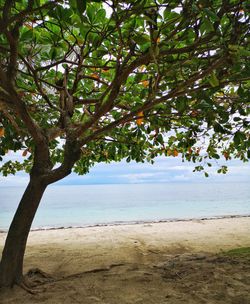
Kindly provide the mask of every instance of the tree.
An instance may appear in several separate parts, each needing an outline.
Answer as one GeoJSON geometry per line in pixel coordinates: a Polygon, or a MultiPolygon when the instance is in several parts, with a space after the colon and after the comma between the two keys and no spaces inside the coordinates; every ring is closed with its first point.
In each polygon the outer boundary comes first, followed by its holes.
{"type": "MultiPolygon", "coordinates": [[[[164,1],[139,0],[135,1],[95,1],[89,2],[77,0],[1,0],[0,31],[0,155],[5,155],[10,150],[23,150],[23,163],[7,161],[0,168],[3,175],[12,174],[21,169],[29,173],[30,179],[9,229],[0,264],[0,286],[23,285],[23,260],[28,234],[39,203],[47,186],[69,175],[72,170],[83,175],[97,162],[119,161],[124,158],[138,162],[151,161],[158,155],[174,156],[181,155],[184,160],[204,163],[210,166],[209,159],[219,159],[223,154],[226,159],[233,157],[246,161],[249,156],[248,110],[249,94],[249,41],[247,35],[249,20],[245,2],[236,0],[164,1]]],[[[198,165],[195,170],[204,170],[204,165],[198,165]]],[[[227,170],[222,166],[222,173],[227,170]]]]}

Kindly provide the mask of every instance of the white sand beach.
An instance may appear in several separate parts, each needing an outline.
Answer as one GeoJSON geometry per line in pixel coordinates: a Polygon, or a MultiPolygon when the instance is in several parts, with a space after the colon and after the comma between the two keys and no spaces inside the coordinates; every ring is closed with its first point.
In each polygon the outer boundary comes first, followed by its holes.
{"type": "MultiPolygon", "coordinates": [[[[25,272],[33,268],[39,268],[52,276],[49,280],[40,279],[39,293],[32,295],[16,286],[11,290],[1,290],[0,304],[19,303],[38,303],[57,304],[80,303],[89,304],[102,303],[106,304],[141,303],[145,304],[152,303],[250,303],[250,269],[248,257],[233,257],[222,254],[226,250],[242,247],[250,247],[250,217],[213,219],[127,225],[33,231],[30,233],[25,258],[25,272]]],[[[0,252],[2,249],[7,233],[0,233],[0,252]]],[[[31,280],[37,280],[39,275],[35,276],[33,271],[30,275],[31,280]]]]}

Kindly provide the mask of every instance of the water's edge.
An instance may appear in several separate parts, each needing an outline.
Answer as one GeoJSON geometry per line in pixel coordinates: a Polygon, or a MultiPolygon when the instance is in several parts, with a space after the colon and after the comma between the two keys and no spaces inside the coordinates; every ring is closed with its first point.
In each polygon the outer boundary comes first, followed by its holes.
{"type": "MultiPolygon", "coordinates": [[[[88,228],[114,226],[142,225],[145,224],[165,223],[176,222],[184,222],[201,221],[214,220],[225,219],[242,218],[246,218],[250,217],[250,213],[245,215],[229,215],[217,216],[205,217],[183,218],[175,218],[167,219],[143,221],[120,221],[105,223],[88,224],[84,225],[76,226],[61,226],[51,227],[53,226],[45,227],[35,227],[30,230],[32,231],[47,231],[51,230],[72,229],[79,229],[88,228]]],[[[1,228],[0,233],[7,233],[9,229],[2,229],[1,228]]]]}

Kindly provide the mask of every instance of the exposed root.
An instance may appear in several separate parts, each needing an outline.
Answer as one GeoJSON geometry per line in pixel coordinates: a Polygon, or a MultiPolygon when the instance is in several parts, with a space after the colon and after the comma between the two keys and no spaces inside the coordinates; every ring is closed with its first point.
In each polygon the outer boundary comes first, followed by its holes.
{"type": "Polygon", "coordinates": [[[97,268],[96,268],[89,270],[78,273],[77,273],[67,276],[61,278],[56,280],[57,281],[68,280],[66,279],[82,277],[83,275],[92,273],[105,272],[111,270],[113,268],[123,266],[126,264],[122,263],[118,263],[116,264],[112,264],[105,267],[97,268]]]}
{"type": "Polygon", "coordinates": [[[20,282],[17,283],[17,285],[29,293],[34,295],[35,294],[46,291],[44,290],[46,289],[39,288],[39,286],[68,279],[71,278],[75,278],[80,277],[85,274],[103,272],[108,271],[115,267],[124,266],[124,264],[122,263],[118,263],[116,264],[112,264],[106,267],[98,268],[96,268],[79,273],[73,274],[65,277],[59,278],[54,278],[50,275],[44,272],[38,268],[30,269],[20,282]]]}
{"type": "Polygon", "coordinates": [[[27,292],[34,295],[35,294],[40,293],[45,291],[45,289],[43,288],[39,288],[39,286],[45,284],[49,282],[53,282],[54,280],[52,276],[44,272],[38,268],[34,268],[29,270],[26,275],[19,279],[16,283],[16,285],[23,289],[27,292]]]}
{"type": "Polygon", "coordinates": [[[31,279],[35,277],[36,278],[40,278],[49,280],[53,280],[53,277],[50,275],[41,270],[42,269],[36,268],[32,268],[34,269],[30,269],[27,273],[26,276],[31,279]]]}
{"type": "Polygon", "coordinates": [[[30,287],[28,285],[26,282],[23,281],[17,284],[17,285],[21,288],[25,290],[27,292],[34,295],[35,294],[36,294],[40,291],[37,291],[37,290],[30,287]]]}
{"type": "Polygon", "coordinates": [[[36,294],[40,293],[45,291],[45,289],[38,288],[32,283],[34,282],[30,282],[27,278],[23,277],[21,281],[20,279],[16,284],[18,286],[23,289],[27,292],[33,295],[36,294]]]}
{"type": "MultiPolygon", "coordinates": [[[[38,268],[33,268],[28,271],[24,278],[24,280],[29,287],[31,286],[32,288],[35,287],[46,284],[47,283],[55,281],[53,277],[38,268]],[[28,281],[28,285],[27,283],[28,281]]],[[[39,290],[36,287],[35,291],[39,290]]]]}

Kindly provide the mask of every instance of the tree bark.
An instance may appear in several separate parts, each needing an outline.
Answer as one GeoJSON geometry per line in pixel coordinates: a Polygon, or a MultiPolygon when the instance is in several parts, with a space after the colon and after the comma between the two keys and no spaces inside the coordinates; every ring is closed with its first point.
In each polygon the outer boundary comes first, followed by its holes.
{"type": "Polygon", "coordinates": [[[47,184],[43,182],[41,178],[32,176],[31,177],[30,181],[23,195],[16,212],[9,229],[4,248],[2,254],[2,258],[0,264],[0,287],[11,287],[15,284],[23,284],[23,262],[27,239],[34,217],[44,192],[47,186],[47,184]]]}

